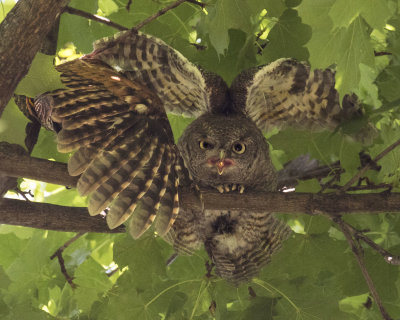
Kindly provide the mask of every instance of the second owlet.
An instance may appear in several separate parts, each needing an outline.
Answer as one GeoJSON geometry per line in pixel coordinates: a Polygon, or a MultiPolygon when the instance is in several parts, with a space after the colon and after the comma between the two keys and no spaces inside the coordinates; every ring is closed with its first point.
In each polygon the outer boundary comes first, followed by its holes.
{"type": "Polygon", "coordinates": [[[280,59],[268,65],[244,71],[237,76],[229,89],[219,75],[200,69],[159,39],[134,31],[128,31],[95,42],[93,52],[79,59],[59,65],[57,69],[66,88],[42,95],[35,99],[35,109],[44,124],[59,123],[62,128],[57,137],[59,152],[75,152],[67,165],[70,175],[81,175],[77,187],[81,195],[90,195],[89,214],[96,215],[108,208],[107,221],[110,228],[115,228],[129,219],[129,231],[134,238],[141,236],[155,220],[155,229],[159,235],[170,241],[179,254],[190,254],[204,245],[219,276],[235,284],[249,280],[269,261],[271,256],[288,236],[291,230],[266,208],[265,212],[200,210],[179,209],[178,187],[193,185],[200,189],[216,188],[219,192],[277,191],[277,174],[270,160],[269,147],[262,132],[274,127],[292,126],[310,129],[333,128],[343,119],[359,114],[360,110],[353,96],[345,96],[340,108],[338,94],[334,87],[334,73],[330,70],[311,70],[308,66],[291,59],[280,59]],[[188,126],[176,146],[166,114],[168,112],[197,118],[188,126]]]}

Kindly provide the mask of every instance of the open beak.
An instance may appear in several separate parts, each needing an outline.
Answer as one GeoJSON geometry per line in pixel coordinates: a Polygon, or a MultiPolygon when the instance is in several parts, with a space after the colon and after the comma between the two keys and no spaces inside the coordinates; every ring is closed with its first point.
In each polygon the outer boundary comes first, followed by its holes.
{"type": "Polygon", "coordinates": [[[218,161],[216,165],[217,166],[217,170],[219,175],[222,175],[225,167],[224,161],[222,160],[220,161],[218,161]]]}

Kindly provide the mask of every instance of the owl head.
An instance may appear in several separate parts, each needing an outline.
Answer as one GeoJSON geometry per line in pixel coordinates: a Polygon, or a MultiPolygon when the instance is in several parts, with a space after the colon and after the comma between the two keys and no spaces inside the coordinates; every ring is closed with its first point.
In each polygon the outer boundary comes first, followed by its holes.
{"type": "Polygon", "coordinates": [[[185,163],[195,183],[203,187],[214,187],[221,184],[239,184],[249,187],[267,186],[268,190],[273,190],[276,185],[276,177],[275,170],[270,160],[269,153],[269,146],[261,132],[251,120],[241,115],[206,114],[193,121],[187,128],[178,142],[178,146],[185,163]]]}

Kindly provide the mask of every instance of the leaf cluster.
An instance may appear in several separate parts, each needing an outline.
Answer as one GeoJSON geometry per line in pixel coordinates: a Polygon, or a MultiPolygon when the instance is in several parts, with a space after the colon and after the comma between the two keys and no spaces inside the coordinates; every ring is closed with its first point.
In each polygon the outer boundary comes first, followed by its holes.
{"type": "MultiPolygon", "coordinates": [[[[319,319],[380,319],[376,305],[368,306],[368,289],[342,233],[325,217],[299,216],[283,217],[295,232],[271,262],[252,283],[235,288],[206,271],[207,254],[201,251],[192,256],[179,256],[170,266],[165,263],[174,252],[167,243],[150,232],[136,242],[127,235],[86,234],[64,251],[65,266],[78,287],[73,290],[60,271],[58,261],[48,258],[74,234],[29,229],[0,225],[0,319],[319,319]]],[[[366,108],[364,123],[350,122],[335,132],[302,132],[290,129],[268,133],[275,167],[280,168],[288,161],[306,152],[325,165],[339,160],[345,170],[337,184],[344,184],[360,167],[359,152],[363,150],[373,157],[400,138],[399,116],[400,94],[400,25],[399,2],[393,0],[252,0],[245,1],[207,0],[205,8],[187,2],[144,26],[142,31],[160,38],[179,51],[191,61],[220,74],[229,83],[241,71],[247,68],[268,63],[284,56],[310,62],[312,68],[335,67],[338,90],[341,96],[350,92],[356,93],[366,108]],[[367,122],[374,131],[360,129],[367,122]]],[[[60,21],[57,62],[92,51],[92,41],[116,33],[111,27],[74,15],[63,14],[60,21]]],[[[135,0],[127,11],[128,0],[72,0],[69,6],[104,17],[130,28],[172,2],[168,0],[135,0]]],[[[375,253],[365,248],[366,263],[387,310],[394,315],[400,315],[400,278],[398,268],[387,264],[375,253]]],[[[368,235],[377,243],[395,254],[400,254],[400,222],[398,216],[383,213],[379,215],[365,215],[348,218],[348,222],[360,229],[369,229],[368,235]]],[[[53,67],[53,58],[38,54],[28,75],[18,88],[17,93],[32,96],[61,87],[53,67]]],[[[32,190],[35,200],[70,206],[84,206],[87,202],[74,191],[58,186],[21,179],[19,186],[21,190],[32,190]]],[[[26,120],[11,101],[0,121],[0,140],[23,145],[26,120]]],[[[367,171],[370,183],[390,183],[398,192],[400,179],[400,152],[398,148],[381,160],[381,171],[367,171]]],[[[57,153],[54,134],[42,129],[33,156],[66,162],[69,156],[57,153]]],[[[179,136],[191,120],[170,116],[175,137],[179,136]]],[[[313,180],[300,183],[296,191],[318,192],[323,181],[313,180]]],[[[2,18],[11,9],[13,0],[0,2],[2,18]]]]}

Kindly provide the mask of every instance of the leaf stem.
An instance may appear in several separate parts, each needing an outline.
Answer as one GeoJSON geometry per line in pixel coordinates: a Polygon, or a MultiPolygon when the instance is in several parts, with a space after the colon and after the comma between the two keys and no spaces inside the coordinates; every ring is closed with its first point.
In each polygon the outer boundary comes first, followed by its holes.
{"type": "Polygon", "coordinates": [[[273,290],[287,300],[292,307],[296,310],[296,313],[300,313],[301,311],[301,310],[285,293],[281,291],[277,288],[266,282],[260,279],[256,278],[255,277],[252,281],[256,284],[260,286],[272,294],[274,293],[273,290]],[[268,286],[269,288],[265,287],[268,286]]]}
{"type": "Polygon", "coordinates": [[[210,283],[208,280],[206,285],[203,289],[203,284],[205,284],[206,282],[204,279],[201,283],[198,295],[190,317],[189,320],[193,319],[194,314],[197,308],[201,297],[204,293],[205,291],[208,287],[210,283]]]}
{"type": "Polygon", "coordinates": [[[192,282],[205,281],[201,279],[189,279],[191,280],[186,280],[175,284],[170,286],[163,290],[155,296],[148,302],[146,303],[144,307],[145,309],[162,295],[173,288],[183,284],[192,282]]]}

